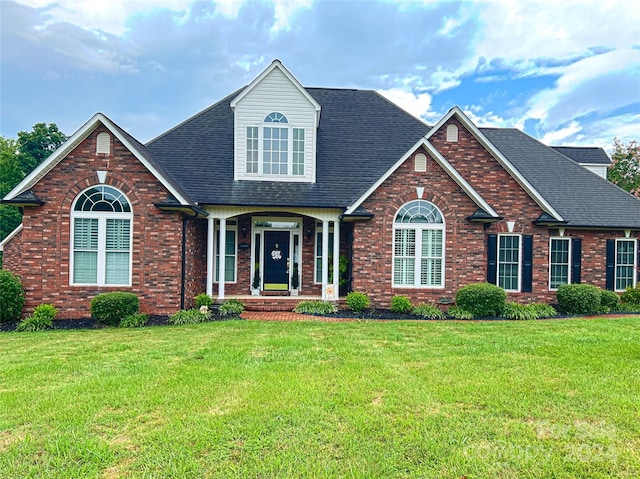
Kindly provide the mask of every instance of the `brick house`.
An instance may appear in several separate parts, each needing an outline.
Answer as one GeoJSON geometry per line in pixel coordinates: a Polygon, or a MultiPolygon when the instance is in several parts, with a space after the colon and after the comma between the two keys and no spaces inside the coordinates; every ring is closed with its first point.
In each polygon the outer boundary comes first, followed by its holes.
{"type": "Polygon", "coordinates": [[[428,126],[373,91],[303,87],[277,59],[251,83],[144,145],[98,112],[1,201],[24,208],[23,224],[1,243],[6,268],[20,275],[27,294],[25,312],[44,302],[55,304],[66,318],[87,316],[91,299],[102,291],[123,290],[138,294],[144,312],[169,313],[191,306],[194,295],[205,291],[219,300],[238,296],[248,303],[292,307],[302,298],[338,300],[347,289],[367,292],[376,306],[387,307],[393,295],[405,294],[413,301],[450,303],[460,286],[485,280],[503,287],[513,301],[555,301],[555,289],[562,283],[588,283],[620,292],[638,281],[638,238],[640,234],[640,201],[603,179],[609,159],[600,148],[548,147],[517,129],[477,128],[458,107],[451,109],[436,125],[428,126]],[[250,295],[253,283],[259,296],[250,295]]]}

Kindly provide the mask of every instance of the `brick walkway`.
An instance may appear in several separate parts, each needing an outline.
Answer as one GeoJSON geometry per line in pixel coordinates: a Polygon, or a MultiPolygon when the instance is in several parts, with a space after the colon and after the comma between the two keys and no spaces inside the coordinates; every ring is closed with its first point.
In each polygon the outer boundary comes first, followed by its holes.
{"type": "Polygon", "coordinates": [[[300,314],[292,312],[274,311],[273,312],[267,311],[246,311],[241,314],[242,318],[246,320],[265,321],[283,321],[287,322],[304,321],[340,322],[346,322],[353,321],[353,319],[347,318],[332,318],[300,314]]]}

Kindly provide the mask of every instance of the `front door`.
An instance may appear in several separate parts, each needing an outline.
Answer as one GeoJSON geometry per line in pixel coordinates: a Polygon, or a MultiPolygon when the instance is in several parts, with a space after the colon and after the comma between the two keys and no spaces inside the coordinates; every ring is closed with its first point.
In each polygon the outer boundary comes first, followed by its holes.
{"type": "Polygon", "coordinates": [[[287,291],[289,288],[289,273],[288,269],[289,257],[290,231],[265,231],[264,236],[264,291],[287,291]]]}

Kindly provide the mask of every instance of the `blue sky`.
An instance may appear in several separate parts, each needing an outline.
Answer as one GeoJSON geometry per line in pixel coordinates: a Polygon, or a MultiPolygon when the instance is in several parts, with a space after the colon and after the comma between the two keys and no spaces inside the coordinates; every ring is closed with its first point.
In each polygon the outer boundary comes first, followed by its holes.
{"type": "Polygon", "coordinates": [[[18,131],[28,131],[36,122],[54,122],[69,136],[97,111],[104,113],[142,142],[149,140],[251,81],[277,57],[304,86],[375,89],[431,125],[456,104],[480,126],[517,127],[548,144],[603,146],[609,152],[614,137],[640,140],[640,9],[631,1],[445,1],[209,0],[205,1],[183,0],[0,0],[0,135],[16,138],[18,131]]]}

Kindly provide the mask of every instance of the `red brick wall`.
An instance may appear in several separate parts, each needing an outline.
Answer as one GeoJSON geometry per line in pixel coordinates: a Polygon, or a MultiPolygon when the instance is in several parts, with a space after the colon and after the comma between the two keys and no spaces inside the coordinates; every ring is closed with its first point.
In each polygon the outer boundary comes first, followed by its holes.
{"type": "Polygon", "coordinates": [[[2,268],[17,274],[21,271],[22,259],[22,231],[19,231],[8,243],[4,244],[2,260],[2,268]]]}
{"type": "Polygon", "coordinates": [[[186,246],[185,291],[185,309],[192,307],[195,296],[206,291],[206,275],[207,269],[206,265],[207,239],[207,219],[201,219],[189,218],[186,222],[186,246]]]}
{"type": "Polygon", "coordinates": [[[40,303],[53,303],[60,311],[59,318],[89,317],[91,299],[99,293],[116,290],[130,291],[139,295],[141,312],[168,313],[178,310],[180,297],[181,249],[181,218],[179,214],[164,212],[155,207],[154,203],[166,199],[167,191],[139,161],[112,135],[111,154],[96,155],[96,135],[107,128],[98,127],[50,172],[32,188],[34,194],[46,203],[41,207],[25,208],[22,237],[23,261],[16,271],[21,277],[26,293],[25,313],[29,313],[40,303]],[[87,187],[98,184],[97,170],[107,170],[106,183],[120,190],[129,198],[134,214],[133,225],[132,287],[100,287],[70,286],[70,210],[75,197],[87,187]]]}

